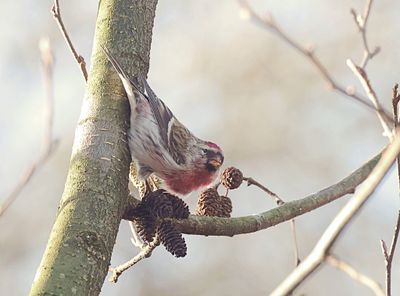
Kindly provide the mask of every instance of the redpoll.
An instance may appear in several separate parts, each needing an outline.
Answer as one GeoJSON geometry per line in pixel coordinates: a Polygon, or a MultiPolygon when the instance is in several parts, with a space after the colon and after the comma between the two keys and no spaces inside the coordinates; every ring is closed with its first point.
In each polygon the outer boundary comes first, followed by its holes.
{"type": "Polygon", "coordinates": [[[177,119],[163,101],[156,96],[145,79],[139,75],[138,79],[130,78],[107,49],[102,48],[118,74],[124,86],[131,107],[130,126],[128,134],[129,146],[132,158],[138,166],[138,177],[145,181],[152,173],[164,180],[167,189],[175,193],[185,195],[199,188],[209,185],[216,177],[224,159],[221,148],[212,142],[204,141],[196,137],[183,125],[177,119]],[[137,84],[136,80],[144,86],[144,91],[141,91],[137,84]]]}

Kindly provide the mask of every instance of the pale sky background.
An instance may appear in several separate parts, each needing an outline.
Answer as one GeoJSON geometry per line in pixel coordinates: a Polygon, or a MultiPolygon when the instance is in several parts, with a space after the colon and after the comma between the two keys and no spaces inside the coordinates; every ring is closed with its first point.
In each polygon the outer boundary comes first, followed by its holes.
{"type": "MultiPolygon", "coordinates": [[[[239,18],[239,7],[236,1],[198,1],[170,0],[160,2],[157,8],[152,47],[149,77],[150,84],[181,121],[200,137],[216,142],[225,150],[225,166],[233,165],[241,168],[245,175],[254,177],[287,201],[304,197],[342,179],[378,152],[387,143],[375,114],[354,102],[329,91],[324,82],[310,63],[269,32],[239,18]]],[[[0,168],[0,202],[8,195],[23,171],[36,157],[40,149],[43,126],[44,91],[40,67],[39,38],[46,36],[50,38],[55,56],[55,105],[54,136],[61,141],[58,149],[42,169],[38,171],[13,205],[0,219],[0,295],[27,295],[44,251],[62,193],[69,162],[73,137],[85,88],[81,74],[62,38],[50,12],[52,1],[4,0],[0,2],[0,104],[0,153],[2,157],[0,168]]],[[[105,283],[101,295],[267,295],[293,269],[293,248],[289,223],[256,233],[229,238],[185,236],[189,253],[184,259],[176,259],[161,247],[149,258],[123,274],[117,284],[105,283]]],[[[303,44],[314,44],[317,54],[338,82],[362,90],[357,80],[346,66],[346,58],[360,62],[362,55],[361,40],[349,10],[363,11],[365,1],[270,0],[250,2],[259,13],[270,11],[283,28],[303,44]]],[[[384,284],[384,263],[379,244],[380,238],[390,242],[399,204],[399,196],[395,170],[390,174],[338,242],[334,250],[335,254],[380,283],[384,284]]],[[[383,105],[390,111],[391,88],[395,82],[400,82],[400,49],[398,22],[400,2],[393,0],[374,2],[368,26],[368,39],[371,47],[378,45],[383,49],[368,65],[367,70],[371,81],[383,105]]],[[[60,1],[64,21],[76,47],[89,65],[98,1],[72,1],[60,1]]],[[[330,266],[323,266],[298,289],[294,295],[373,295],[371,291],[330,266]]],[[[348,196],[297,219],[300,252],[302,259],[307,255],[332,219],[349,198],[348,196]]],[[[242,188],[231,193],[235,216],[257,213],[274,207],[273,201],[255,188],[242,188]]],[[[126,222],[122,222],[111,264],[115,266],[131,258],[138,251],[129,243],[129,230],[126,222]]],[[[393,267],[393,295],[400,294],[400,253],[398,248],[393,267]]],[[[194,212],[197,193],[186,199],[194,212]]]]}

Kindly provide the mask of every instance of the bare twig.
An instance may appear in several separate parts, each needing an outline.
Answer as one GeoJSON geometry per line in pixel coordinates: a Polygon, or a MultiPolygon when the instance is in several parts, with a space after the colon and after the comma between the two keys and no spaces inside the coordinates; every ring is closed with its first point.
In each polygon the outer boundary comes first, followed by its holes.
{"type": "Polygon", "coordinates": [[[391,142],[393,138],[393,134],[390,127],[390,123],[388,121],[378,110],[383,110],[380,104],[376,94],[371,85],[367,75],[363,68],[356,65],[354,63],[350,58],[346,62],[348,66],[359,80],[363,87],[368,97],[372,103],[376,107],[377,115],[384,130],[384,135],[388,137],[391,142]]]}
{"type": "Polygon", "coordinates": [[[398,92],[398,87],[399,87],[398,83],[396,83],[393,88],[392,91],[392,105],[394,118],[395,122],[394,121],[395,127],[397,127],[399,123],[398,110],[398,105],[400,100],[400,96],[398,92]]]}
{"type": "Polygon", "coordinates": [[[387,122],[393,122],[393,120],[383,108],[377,108],[362,96],[336,82],[327,69],[317,57],[316,57],[312,48],[302,46],[280,28],[273,18],[271,14],[267,14],[264,18],[255,12],[246,0],[238,0],[242,10],[242,16],[248,18],[261,27],[269,30],[277,35],[277,36],[288,44],[299,53],[308,59],[328,84],[329,88],[345,96],[353,99],[366,107],[379,113],[387,122]]]}
{"type": "Polygon", "coordinates": [[[78,64],[86,82],[87,82],[88,78],[88,74],[86,68],[86,64],[84,58],[80,55],[79,55],[75,49],[66,29],[61,16],[60,8],[59,4],[59,0],[54,0],[54,3],[52,7],[51,11],[66,42],[74,57],[74,58],[78,64]]]}
{"type": "Polygon", "coordinates": [[[37,169],[45,163],[54,150],[57,142],[53,140],[52,134],[53,122],[53,104],[54,100],[53,81],[53,77],[52,73],[53,69],[53,55],[50,46],[49,40],[43,37],[40,41],[39,46],[41,54],[43,73],[43,78],[46,94],[46,100],[44,116],[45,118],[45,132],[42,141],[42,150],[35,161],[27,167],[19,179],[17,183],[11,192],[0,206],[0,215],[1,217],[17,198],[22,190],[29,181],[37,169]]]}
{"type": "Polygon", "coordinates": [[[380,52],[380,47],[376,46],[372,52],[370,49],[367,40],[366,36],[366,32],[367,24],[369,17],[371,9],[372,4],[373,0],[368,0],[365,7],[363,15],[358,14],[355,9],[351,9],[350,11],[359,30],[361,34],[364,50],[364,55],[360,65],[361,68],[365,69],[366,66],[369,60],[373,58],[374,56],[380,52]]]}
{"type": "Polygon", "coordinates": [[[399,234],[400,228],[400,210],[397,218],[397,222],[395,227],[393,236],[389,251],[388,250],[386,245],[384,241],[383,240],[379,241],[381,242],[381,246],[385,261],[386,273],[385,281],[386,287],[386,294],[387,296],[391,296],[391,271],[392,263],[396,246],[399,234]]]}
{"type": "Polygon", "coordinates": [[[369,288],[378,296],[383,296],[385,295],[380,285],[375,281],[374,280],[358,271],[353,267],[347,263],[342,260],[339,259],[335,256],[331,254],[327,256],[326,255],[325,261],[332,266],[342,271],[348,275],[354,280],[359,282],[369,288]]]}
{"type": "Polygon", "coordinates": [[[247,181],[247,185],[249,186],[252,185],[256,186],[261,189],[269,195],[274,198],[277,205],[282,205],[285,203],[277,194],[273,192],[263,185],[252,178],[250,177],[244,177],[243,180],[247,181]]]}
{"type": "Polygon", "coordinates": [[[109,280],[111,282],[117,283],[119,277],[122,273],[136,264],[142,260],[151,256],[152,252],[160,243],[160,241],[158,235],[156,235],[156,236],[152,242],[147,245],[134,257],[130,260],[125,263],[113,268],[108,269],[112,272],[112,275],[109,280]]]}
{"type": "Polygon", "coordinates": [[[369,197],[375,190],[392,165],[400,151],[400,137],[397,132],[393,141],[383,153],[379,162],[365,181],[353,198],[346,204],[329,225],[312,251],[299,265],[292,273],[288,275],[278,287],[273,291],[271,295],[286,295],[291,292],[313,272],[324,261],[330,250],[333,246],[344,229],[360,210],[369,197]]]}
{"type": "Polygon", "coordinates": [[[291,225],[292,235],[294,247],[294,252],[295,266],[297,266],[299,265],[301,261],[300,259],[298,243],[297,236],[296,226],[295,219],[292,219],[291,221],[291,225]]]}
{"type": "MultiPolygon", "coordinates": [[[[400,96],[398,92],[398,84],[396,83],[393,88],[392,91],[392,109],[394,120],[394,124],[395,128],[397,128],[399,124],[398,107],[399,102],[400,100],[400,96]]],[[[400,155],[397,159],[397,173],[399,189],[400,191],[400,155]]]]}
{"type": "MultiPolygon", "coordinates": [[[[262,190],[275,199],[276,204],[279,206],[284,205],[285,203],[277,194],[273,192],[265,186],[260,183],[252,178],[250,177],[244,177],[243,180],[247,181],[247,186],[251,186],[252,185],[256,186],[262,190]]],[[[296,266],[300,263],[299,252],[297,237],[296,230],[295,220],[291,218],[291,230],[294,244],[294,248],[295,266],[296,266]]]]}

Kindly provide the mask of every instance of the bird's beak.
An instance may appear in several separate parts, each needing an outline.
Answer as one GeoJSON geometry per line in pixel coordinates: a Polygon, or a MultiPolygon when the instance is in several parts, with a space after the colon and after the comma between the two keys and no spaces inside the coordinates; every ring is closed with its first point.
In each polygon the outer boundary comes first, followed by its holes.
{"type": "Polygon", "coordinates": [[[209,162],[208,163],[216,169],[218,169],[222,164],[222,159],[218,158],[216,158],[209,160],[209,162]]]}

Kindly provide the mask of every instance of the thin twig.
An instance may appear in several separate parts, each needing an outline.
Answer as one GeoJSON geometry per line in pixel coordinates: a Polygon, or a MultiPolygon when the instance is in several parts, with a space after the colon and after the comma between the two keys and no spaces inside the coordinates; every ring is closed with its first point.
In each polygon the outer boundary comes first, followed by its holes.
{"type": "Polygon", "coordinates": [[[400,152],[400,137],[397,132],[393,141],[383,153],[381,159],[355,195],[346,204],[329,225],[312,251],[299,265],[296,269],[291,272],[283,281],[271,294],[275,296],[280,295],[286,295],[291,292],[311,274],[325,259],[336,242],[342,232],[359,211],[374,191],[391,167],[397,156],[400,152]]]}
{"type": "Polygon", "coordinates": [[[325,261],[332,266],[342,271],[356,281],[357,281],[369,288],[378,296],[383,296],[385,295],[383,290],[381,286],[375,281],[374,280],[358,271],[353,267],[347,263],[342,260],[331,254],[327,256],[326,255],[325,261]]]}
{"type": "MultiPolygon", "coordinates": [[[[276,205],[281,206],[285,204],[284,200],[280,198],[277,194],[273,192],[265,186],[260,183],[252,178],[250,177],[243,177],[243,180],[247,181],[247,186],[251,186],[252,185],[256,186],[262,190],[275,199],[276,205]]],[[[291,218],[291,230],[294,244],[294,248],[295,266],[296,266],[300,263],[299,252],[295,222],[295,220],[291,218]]]]}
{"type": "Polygon", "coordinates": [[[264,18],[255,12],[246,0],[238,0],[242,10],[242,16],[251,20],[256,24],[274,33],[298,52],[309,60],[313,66],[317,69],[320,74],[327,83],[329,88],[345,96],[353,99],[366,107],[379,113],[387,122],[393,122],[393,120],[383,108],[378,109],[366,99],[362,96],[341,85],[336,82],[327,69],[315,55],[313,49],[314,48],[304,47],[297,42],[280,28],[274,20],[271,14],[267,14],[264,18]]]}
{"type": "MultiPolygon", "coordinates": [[[[400,100],[400,96],[398,93],[398,84],[396,83],[393,88],[392,91],[392,109],[394,120],[394,124],[395,128],[397,128],[399,124],[398,107],[399,102],[400,100]]],[[[399,191],[400,193],[400,155],[397,159],[397,173],[398,179],[399,191]]]]}
{"type": "Polygon", "coordinates": [[[263,185],[257,181],[250,177],[244,177],[243,180],[247,181],[247,185],[249,186],[253,185],[256,186],[261,189],[269,195],[274,198],[277,205],[282,205],[285,203],[277,194],[273,192],[263,185]]]}
{"type": "Polygon", "coordinates": [[[394,231],[392,240],[389,251],[388,250],[386,245],[384,241],[382,240],[380,241],[383,254],[384,255],[386,271],[385,283],[386,287],[386,294],[387,296],[391,296],[391,271],[392,263],[396,246],[399,234],[400,228],[400,211],[399,211],[396,224],[394,231]]]}
{"type": "Polygon", "coordinates": [[[292,219],[291,221],[291,225],[292,235],[294,247],[294,256],[295,266],[297,266],[299,265],[301,261],[300,259],[298,243],[297,236],[296,226],[295,219],[292,219]]]}
{"type": "Polygon", "coordinates": [[[400,95],[398,92],[398,88],[399,86],[397,82],[392,89],[392,105],[394,118],[395,122],[394,123],[395,127],[397,127],[399,123],[398,110],[398,106],[400,99],[400,95]]]}
{"type": "Polygon", "coordinates": [[[52,133],[54,112],[53,111],[54,94],[53,83],[53,56],[48,38],[42,38],[39,43],[39,48],[41,53],[44,87],[45,85],[46,98],[44,115],[45,121],[45,130],[42,142],[41,152],[36,160],[26,168],[18,180],[11,192],[0,206],[0,215],[1,217],[12,204],[16,200],[20,193],[29,181],[37,169],[42,166],[53,152],[55,147],[56,147],[57,141],[53,140],[52,133]]]}
{"type": "Polygon", "coordinates": [[[112,275],[108,281],[116,283],[117,282],[120,275],[125,271],[144,259],[150,257],[154,249],[160,244],[160,240],[157,234],[156,236],[152,242],[147,245],[134,257],[130,260],[125,263],[118,266],[114,268],[111,268],[108,270],[112,272],[112,275]]]}
{"type": "Polygon", "coordinates": [[[387,120],[378,110],[383,110],[380,104],[377,96],[374,90],[371,85],[367,75],[364,69],[356,65],[350,58],[346,60],[347,65],[359,80],[365,91],[368,97],[377,110],[377,115],[382,126],[384,130],[384,135],[388,137],[391,142],[393,138],[393,134],[389,125],[391,124],[387,120]]]}
{"type": "Polygon", "coordinates": [[[88,78],[88,75],[84,58],[80,55],[79,55],[75,49],[63,22],[61,15],[59,3],[59,0],[54,0],[54,3],[52,7],[51,11],[66,42],[74,57],[74,58],[78,64],[86,82],[87,82],[88,78]]]}
{"type": "Polygon", "coordinates": [[[360,65],[361,68],[365,69],[366,66],[369,60],[371,60],[374,56],[380,52],[380,48],[379,46],[375,47],[373,51],[370,50],[367,40],[366,36],[366,32],[367,24],[369,17],[371,9],[372,4],[373,0],[368,0],[365,7],[364,12],[362,16],[357,13],[355,9],[351,9],[350,11],[357,26],[361,34],[364,50],[364,54],[361,62],[360,65]]]}

